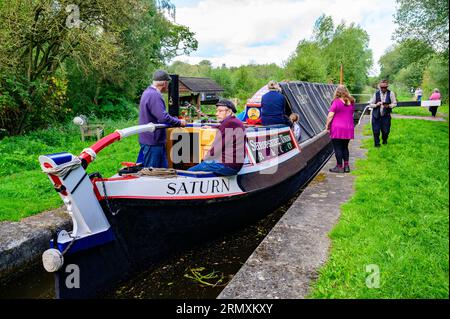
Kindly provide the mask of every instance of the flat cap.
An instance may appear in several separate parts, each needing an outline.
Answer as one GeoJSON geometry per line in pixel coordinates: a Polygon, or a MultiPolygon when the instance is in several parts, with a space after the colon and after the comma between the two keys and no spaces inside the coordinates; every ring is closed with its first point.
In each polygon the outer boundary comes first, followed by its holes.
{"type": "Polygon", "coordinates": [[[153,81],[171,81],[171,77],[170,76],[166,71],[162,70],[158,70],[154,72],[153,77],[153,81]]]}
{"type": "Polygon", "coordinates": [[[216,106],[224,106],[232,110],[233,113],[236,113],[237,111],[235,106],[233,102],[229,100],[225,99],[220,99],[216,104],[216,106]]]}

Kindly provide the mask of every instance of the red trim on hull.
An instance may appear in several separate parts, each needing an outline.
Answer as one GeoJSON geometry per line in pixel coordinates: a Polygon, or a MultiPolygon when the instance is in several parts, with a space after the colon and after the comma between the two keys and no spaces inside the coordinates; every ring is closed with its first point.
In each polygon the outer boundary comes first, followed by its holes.
{"type": "Polygon", "coordinates": [[[107,181],[105,182],[111,181],[130,180],[136,179],[140,177],[134,176],[123,176],[125,177],[109,178],[103,178],[105,179],[99,178],[95,178],[91,180],[91,182],[93,186],[94,193],[97,199],[97,200],[101,201],[100,200],[104,199],[104,197],[102,197],[96,184],[98,182],[102,182],[107,181]]]}
{"type": "Polygon", "coordinates": [[[97,178],[93,179],[93,182],[112,181],[130,180],[141,178],[138,176],[134,176],[128,175],[130,176],[125,176],[109,178],[97,178]]]}
{"type": "MultiPolygon", "coordinates": [[[[107,196],[109,200],[110,199],[130,199],[161,200],[167,200],[171,201],[176,200],[181,200],[202,199],[212,199],[216,198],[227,197],[247,194],[244,192],[240,193],[233,193],[217,195],[201,196],[180,196],[176,197],[146,196],[107,196]]],[[[106,198],[104,197],[100,197],[100,200],[104,200],[106,198]]]]}
{"type": "Polygon", "coordinates": [[[98,201],[102,200],[102,197],[100,193],[96,184],[96,183],[98,180],[99,179],[95,178],[91,180],[92,186],[93,184],[93,190],[96,197],[98,201]]]}

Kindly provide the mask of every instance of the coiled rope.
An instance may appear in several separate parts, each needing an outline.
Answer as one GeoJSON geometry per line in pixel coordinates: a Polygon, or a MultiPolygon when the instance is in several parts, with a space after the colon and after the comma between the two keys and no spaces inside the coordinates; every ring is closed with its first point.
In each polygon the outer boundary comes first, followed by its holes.
{"type": "Polygon", "coordinates": [[[154,176],[162,178],[171,178],[177,176],[177,172],[175,169],[155,168],[150,167],[148,168],[144,168],[137,173],[138,176],[154,176]]]}
{"type": "Polygon", "coordinates": [[[74,157],[72,161],[62,164],[52,168],[48,168],[44,167],[42,169],[44,173],[54,175],[61,177],[64,176],[70,171],[77,168],[81,165],[82,162],[80,158],[76,157],[74,157]]]}
{"type": "MultiPolygon", "coordinates": [[[[52,168],[48,168],[44,167],[42,169],[44,173],[49,174],[55,175],[60,177],[64,176],[70,171],[75,169],[79,167],[82,163],[81,159],[78,157],[74,157],[71,161],[57,166],[52,168]]],[[[96,158],[96,154],[97,155],[91,148],[85,148],[82,153],[86,153],[90,156],[91,156],[93,162],[96,158]]]]}

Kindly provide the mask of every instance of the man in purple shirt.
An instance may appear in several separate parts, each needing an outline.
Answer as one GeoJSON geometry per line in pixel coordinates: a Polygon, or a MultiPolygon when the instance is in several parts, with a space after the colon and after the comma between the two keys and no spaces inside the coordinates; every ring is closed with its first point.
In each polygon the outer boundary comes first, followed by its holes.
{"type": "Polygon", "coordinates": [[[236,175],[243,166],[245,155],[245,129],[242,122],[234,116],[236,109],[233,103],[229,100],[221,99],[216,105],[216,113],[217,119],[221,122],[209,153],[200,164],[190,168],[189,171],[200,171],[211,172],[217,175],[222,176],[236,175]]]}
{"type": "MultiPolygon", "coordinates": [[[[167,124],[171,126],[185,126],[185,120],[180,120],[175,117],[170,116],[166,111],[166,107],[162,95],[168,91],[168,86],[171,78],[167,72],[162,70],[157,70],[153,75],[153,84],[144,91],[140,101],[139,120],[139,124],[142,125],[150,123],[167,124]]],[[[153,133],[149,132],[139,133],[139,142],[141,147],[137,162],[142,163],[142,167],[164,168],[168,167],[166,151],[166,129],[156,129],[153,133]]]]}

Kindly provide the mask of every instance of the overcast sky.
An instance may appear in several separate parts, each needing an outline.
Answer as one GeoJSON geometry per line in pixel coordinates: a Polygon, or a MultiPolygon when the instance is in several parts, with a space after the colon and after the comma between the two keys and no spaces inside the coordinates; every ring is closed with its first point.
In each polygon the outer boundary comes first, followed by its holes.
{"type": "Polygon", "coordinates": [[[214,66],[220,66],[224,63],[228,66],[237,66],[253,63],[258,64],[275,63],[281,66],[289,57],[295,49],[300,40],[311,38],[314,23],[321,14],[331,15],[335,25],[343,21],[348,25],[353,22],[367,31],[370,37],[369,47],[373,50],[374,65],[370,73],[375,76],[379,71],[378,59],[393,42],[391,38],[395,30],[393,15],[395,11],[395,0],[278,0],[171,0],[176,7],[176,22],[189,27],[191,31],[195,32],[195,37],[199,42],[198,50],[189,56],[181,56],[174,59],[194,64],[204,59],[210,60],[214,66]]]}

